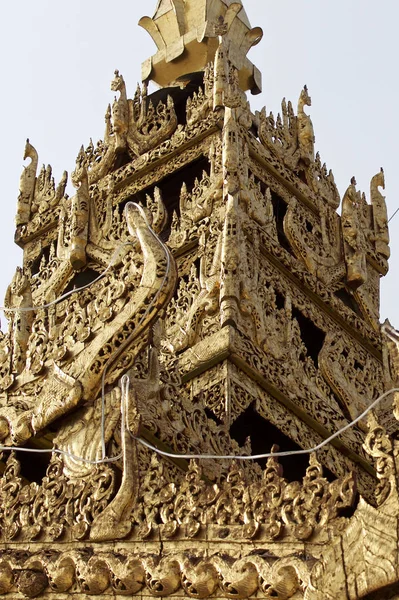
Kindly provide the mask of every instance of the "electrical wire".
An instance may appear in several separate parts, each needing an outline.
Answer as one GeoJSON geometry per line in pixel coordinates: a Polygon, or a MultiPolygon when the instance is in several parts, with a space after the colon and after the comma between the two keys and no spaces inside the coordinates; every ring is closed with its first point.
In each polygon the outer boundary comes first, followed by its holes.
{"type": "Polygon", "coordinates": [[[223,460],[232,460],[245,461],[303,455],[311,454],[317,452],[335,439],[354,426],[366,416],[380,402],[389,395],[393,393],[399,392],[399,388],[393,388],[380,396],[362,413],[355,419],[313,448],[291,451],[286,451],[271,453],[266,453],[255,455],[248,455],[244,456],[236,455],[193,454],[179,454],[166,452],[161,450],[150,444],[141,438],[133,435],[129,432],[133,438],[147,448],[165,457],[182,459],[223,460]]]}
{"type": "MultiPolygon", "coordinates": [[[[12,450],[20,452],[45,453],[54,453],[70,457],[75,460],[95,465],[118,461],[122,455],[110,459],[106,457],[105,434],[105,378],[109,364],[106,364],[103,371],[101,385],[101,441],[102,459],[95,461],[89,460],[58,449],[33,449],[17,447],[0,446],[0,451],[12,450]]],[[[122,244],[115,250],[107,267],[98,277],[88,284],[70,291],[58,298],[42,306],[9,308],[0,306],[0,310],[7,312],[27,312],[43,310],[47,309],[54,305],[59,303],[73,294],[81,292],[94,284],[103,278],[114,265],[123,247],[131,246],[131,242],[127,242],[122,244]]],[[[149,224],[146,214],[143,208],[138,203],[128,202],[125,208],[125,216],[130,204],[138,209],[150,233],[153,237],[161,246],[164,251],[167,261],[166,270],[161,285],[153,299],[141,318],[137,326],[140,327],[157,300],[164,287],[170,272],[171,264],[171,257],[170,252],[166,245],[153,230],[149,224]]],[[[125,343],[128,346],[130,338],[136,336],[135,330],[125,343]]],[[[121,408],[123,413],[124,407],[121,408]]]]}
{"type": "MultiPolygon", "coordinates": [[[[371,410],[380,402],[390,394],[399,392],[399,388],[393,388],[382,394],[362,413],[355,419],[313,448],[291,451],[284,451],[272,453],[264,453],[256,455],[226,455],[204,454],[183,454],[171,453],[163,451],[150,444],[143,439],[132,434],[128,429],[126,421],[125,406],[128,397],[130,385],[130,379],[128,375],[123,375],[121,382],[122,395],[121,400],[121,439],[123,439],[127,430],[131,437],[144,446],[162,456],[177,459],[224,460],[232,460],[245,461],[312,454],[320,450],[349,429],[356,425],[360,420],[364,419],[371,410]]],[[[76,461],[92,465],[97,465],[117,462],[123,457],[123,453],[111,458],[105,458],[98,460],[90,460],[56,448],[50,449],[36,449],[7,446],[0,446],[0,452],[7,451],[12,451],[43,454],[48,453],[52,453],[57,454],[71,458],[76,461]]]]}
{"type": "MultiPolygon", "coordinates": [[[[190,459],[231,460],[235,460],[244,461],[255,460],[312,454],[320,450],[354,426],[367,416],[369,412],[375,408],[381,401],[391,394],[399,392],[399,388],[392,388],[382,394],[367,407],[359,416],[339,430],[324,440],[319,444],[312,448],[292,451],[285,451],[273,453],[264,453],[256,455],[249,455],[245,456],[233,455],[195,454],[179,454],[166,452],[159,449],[137,436],[133,436],[129,430],[131,437],[147,448],[165,457],[192,460],[190,459]]],[[[380,331],[395,342],[398,343],[399,339],[399,334],[393,328],[383,324],[380,331]]]]}
{"type": "MultiPolygon", "coordinates": [[[[96,278],[91,282],[83,286],[74,289],[64,294],[58,298],[42,306],[9,308],[0,306],[0,310],[7,312],[27,312],[43,310],[47,309],[54,305],[59,303],[75,293],[80,293],[105,277],[105,276],[115,264],[123,247],[131,246],[131,242],[127,242],[122,244],[116,248],[106,269],[96,278]]],[[[97,465],[116,462],[122,458],[122,454],[111,458],[106,458],[105,445],[105,425],[103,425],[101,435],[102,459],[98,460],[90,460],[59,449],[35,449],[18,447],[14,446],[10,447],[0,445],[0,452],[5,451],[29,452],[39,454],[53,453],[68,457],[77,461],[92,465],[97,465]]],[[[103,422],[104,404],[104,382],[106,369],[104,369],[102,381],[102,420],[103,422]]]]}

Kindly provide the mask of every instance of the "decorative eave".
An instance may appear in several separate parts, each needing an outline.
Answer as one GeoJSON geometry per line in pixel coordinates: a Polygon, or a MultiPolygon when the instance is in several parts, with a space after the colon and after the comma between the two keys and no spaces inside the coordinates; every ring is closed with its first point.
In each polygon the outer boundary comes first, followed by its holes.
{"type": "MultiPolygon", "coordinates": [[[[196,598],[267,598],[317,600],[353,600],[397,597],[399,574],[397,557],[398,537],[398,508],[397,443],[371,416],[365,448],[375,459],[380,482],[376,495],[377,507],[372,506],[361,498],[352,518],[337,518],[337,510],[345,509],[344,495],[349,499],[353,495],[352,479],[331,484],[320,478],[318,462],[313,458],[303,485],[291,483],[285,490],[278,488],[282,481],[277,461],[270,459],[262,485],[263,502],[257,501],[258,513],[271,519],[259,529],[253,528],[247,505],[251,493],[233,466],[221,493],[200,478],[197,465],[193,463],[180,490],[169,483],[153,497],[152,509],[160,512],[161,518],[172,518],[171,522],[153,526],[155,512],[135,512],[148,520],[137,526],[135,539],[97,543],[89,539],[67,543],[57,539],[57,522],[49,532],[52,536],[51,548],[36,529],[38,539],[29,541],[21,552],[21,543],[14,539],[18,534],[18,523],[28,515],[23,511],[12,519],[14,503],[5,503],[3,511],[9,522],[7,545],[0,549],[0,594],[8,598],[67,597],[73,593],[82,598],[97,596],[115,598],[142,596],[149,598],[181,596],[196,598]],[[209,504],[209,491],[218,497],[213,526],[201,524],[201,501],[209,504]],[[280,506],[287,529],[282,541],[278,539],[278,510],[280,506]],[[173,505],[177,508],[179,523],[174,520],[173,505]],[[275,495],[279,489],[281,502],[275,495]]],[[[57,511],[56,503],[51,502],[51,495],[59,501],[58,488],[49,481],[43,511],[57,511]]],[[[15,460],[11,455],[5,479],[10,483],[14,473],[15,460]]],[[[84,533],[84,528],[75,526],[75,534],[84,533]]],[[[148,482],[156,486],[158,480],[148,476],[148,482]]],[[[30,529],[28,520],[22,535],[30,529]]]]}
{"type": "Polygon", "coordinates": [[[245,91],[249,90],[254,94],[261,93],[261,72],[247,59],[247,54],[252,46],[256,45],[262,39],[263,33],[261,27],[251,28],[241,1],[219,0],[160,0],[153,18],[143,17],[139,23],[152,37],[158,48],[158,52],[142,64],[142,81],[152,80],[162,87],[166,87],[192,73],[202,71],[214,58],[219,45],[217,29],[222,23],[226,30],[227,57],[239,72],[240,87],[245,91]]]}

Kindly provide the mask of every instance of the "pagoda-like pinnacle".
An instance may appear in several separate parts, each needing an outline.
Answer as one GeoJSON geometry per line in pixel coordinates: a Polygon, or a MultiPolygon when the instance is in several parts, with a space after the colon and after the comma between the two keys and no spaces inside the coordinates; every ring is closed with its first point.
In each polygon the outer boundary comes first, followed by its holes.
{"type": "Polygon", "coordinates": [[[261,73],[247,58],[248,50],[262,39],[263,33],[261,27],[252,28],[242,4],[241,0],[159,0],[154,17],[143,17],[138,23],[151,35],[159,51],[142,64],[142,80],[152,80],[162,87],[167,87],[183,76],[204,70],[207,65],[213,61],[222,35],[227,49],[227,57],[238,70],[240,86],[244,91],[250,90],[254,94],[261,92],[261,73]]]}

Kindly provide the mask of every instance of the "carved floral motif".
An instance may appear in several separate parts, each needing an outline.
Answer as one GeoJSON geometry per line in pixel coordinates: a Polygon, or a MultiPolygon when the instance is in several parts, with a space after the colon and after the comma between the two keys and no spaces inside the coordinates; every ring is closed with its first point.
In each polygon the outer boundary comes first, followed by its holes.
{"type": "MultiPolygon", "coordinates": [[[[178,485],[165,479],[165,467],[162,461],[153,456],[142,483],[135,493],[137,499],[125,516],[126,522],[132,522],[123,535],[119,534],[117,523],[111,528],[113,539],[126,537],[132,529],[134,539],[148,539],[157,529],[162,538],[170,539],[180,534],[190,539],[195,538],[204,530],[214,527],[232,527],[231,533],[240,539],[264,539],[275,540],[283,536],[299,540],[307,540],[318,534],[328,525],[334,528],[340,512],[352,506],[356,492],[355,480],[351,474],[330,484],[323,476],[322,466],[313,456],[303,482],[288,482],[284,479],[282,469],[276,459],[270,458],[261,478],[249,482],[239,463],[233,463],[220,481],[214,484],[204,481],[201,465],[192,461],[182,482],[178,485]]],[[[97,530],[109,513],[110,502],[117,491],[117,501],[121,503],[122,493],[116,489],[114,472],[111,466],[103,465],[94,469],[71,458],[55,455],[51,460],[46,475],[41,484],[24,484],[20,476],[20,465],[14,454],[10,454],[1,483],[0,493],[2,504],[0,519],[0,535],[4,541],[19,540],[34,540],[97,539],[97,530]]],[[[89,437],[98,427],[99,420],[88,414],[85,421],[75,419],[75,424],[60,434],[55,442],[60,448],[94,460],[100,448],[98,436],[91,441],[89,437]]],[[[137,484],[137,475],[129,484],[130,495],[137,484]]],[[[117,423],[119,415],[114,412],[113,425],[117,423]]],[[[108,425],[107,440],[112,432],[112,426],[108,425]]],[[[104,529],[98,539],[106,539],[104,529]]]]}

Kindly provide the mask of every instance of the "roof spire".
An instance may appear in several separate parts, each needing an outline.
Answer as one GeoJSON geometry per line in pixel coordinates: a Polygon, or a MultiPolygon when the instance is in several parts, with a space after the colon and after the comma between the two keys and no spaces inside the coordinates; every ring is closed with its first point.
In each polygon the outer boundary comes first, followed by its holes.
{"type": "Polygon", "coordinates": [[[242,4],[241,0],[159,0],[153,18],[143,17],[139,23],[150,34],[158,48],[158,52],[142,64],[142,74],[143,80],[151,79],[164,88],[185,75],[203,70],[214,59],[218,46],[221,27],[225,30],[226,44],[228,51],[228,58],[240,73],[240,85],[244,91],[250,90],[254,94],[261,92],[261,73],[247,58],[247,54],[252,46],[256,45],[262,38],[263,32],[260,26],[252,29],[242,4]]]}

